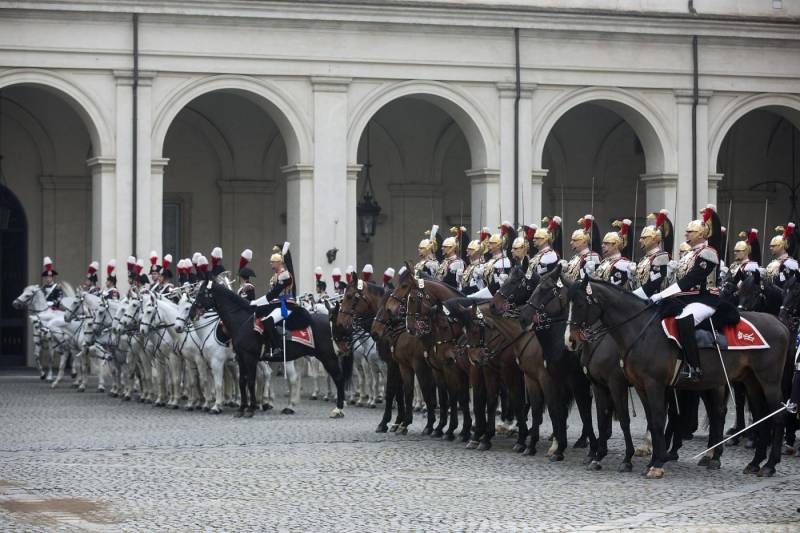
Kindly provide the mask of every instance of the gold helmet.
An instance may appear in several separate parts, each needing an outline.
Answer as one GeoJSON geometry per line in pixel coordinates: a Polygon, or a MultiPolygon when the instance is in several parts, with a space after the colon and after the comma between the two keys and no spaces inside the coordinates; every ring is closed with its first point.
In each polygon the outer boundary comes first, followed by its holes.
{"type": "Polygon", "coordinates": [[[418,245],[418,250],[420,255],[426,255],[433,252],[433,248],[434,244],[431,240],[427,238],[423,238],[418,245]]]}
{"type": "Polygon", "coordinates": [[[272,247],[272,254],[270,257],[270,262],[277,262],[284,263],[284,257],[289,250],[289,242],[285,242],[282,248],[278,247],[277,245],[272,247]]]}
{"type": "Polygon", "coordinates": [[[528,242],[524,236],[519,237],[515,238],[512,244],[512,255],[517,258],[521,259],[526,256],[528,252],[529,246],[528,242]]]}
{"type": "Polygon", "coordinates": [[[488,239],[488,244],[491,245],[498,245],[502,246],[504,242],[503,236],[499,233],[494,233],[496,234],[491,234],[491,235],[488,239]]]}
{"type": "Polygon", "coordinates": [[[742,231],[738,235],[741,240],[737,241],[734,247],[734,251],[744,251],[749,255],[752,250],[752,240],[757,237],[758,230],[754,228],[747,232],[742,231]]]}
{"type": "Polygon", "coordinates": [[[534,234],[534,239],[544,239],[548,243],[552,243],[554,239],[555,231],[561,224],[562,221],[560,217],[555,216],[551,218],[545,216],[542,220],[543,227],[536,230],[534,234]]]}
{"type": "Polygon", "coordinates": [[[793,238],[793,234],[795,229],[795,225],[793,222],[789,222],[786,226],[776,226],[775,231],[779,233],[770,240],[770,247],[776,246],[780,246],[783,250],[788,251],[793,238]]]}
{"type": "Polygon", "coordinates": [[[461,242],[461,236],[465,233],[466,229],[463,227],[454,226],[450,228],[451,237],[446,238],[442,243],[442,251],[447,255],[454,252],[458,254],[460,250],[461,242]]]}
{"type": "Polygon", "coordinates": [[[484,245],[480,241],[476,239],[469,242],[467,247],[467,251],[468,255],[473,256],[477,254],[483,254],[485,251],[484,245]]]}
{"type": "Polygon", "coordinates": [[[621,221],[617,220],[612,223],[612,227],[618,228],[617,231],[608,232],[603,238],[603,244],[613,244],[621,251],[626,247],[628,240],[628,234],[630,226],[633,222],[629,219],[625,219],[621,221]]]}
{"type": "Polygon", "coordinates": [[[571,236],[571,240],[589,242],[591,241],[591,231],[594,218],[592,214],[586,214],[585,216],[580,218],[577,222],[581,227],[573,231],[571,236]]]}

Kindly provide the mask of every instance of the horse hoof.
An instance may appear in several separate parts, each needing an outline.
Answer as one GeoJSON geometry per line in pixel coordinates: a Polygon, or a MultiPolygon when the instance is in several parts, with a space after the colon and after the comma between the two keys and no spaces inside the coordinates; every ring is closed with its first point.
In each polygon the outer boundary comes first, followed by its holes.
{"type": "Polygon", "coordinates": [[[85,387],[81,386],[77,388],[77,392],[83,393],[84,391],[85,393],[85,387]]]}
{"type": "Polygon", "coordinates": [[[110,397],[114,398],[118,398],[119,396],[119,394],[115,392],[116,393],[112,393],[111,392],[110,397]]]}
{"type": "Polygon", "coordinates": [[[461,434],[459,437],[461,441],[461,442],[466,443],[470,442],[470,439],[471,437],[469,433],[464,433],[466,434],[461,434]]]}
{"type": "Polygon", "coordinates": [[[602,466],[599,461],[593,460],[588,463],[586,470],[591,471],[598,471],[602,469],[602,466]]]}
{"type": "Polygon", "coordinates": [[[192,412],[194,411],[194,407],[190,405],[186,405],[184,409],[188,412],[192,412]]]}
{"type": "Polygon", "coordinates": [[[379,424],[376,429],[375,432],[376,433],[387,433],[388,431],[388,426],[384,424],[379,424]]]}
{"type": "Polygon", "coordinates": [[[525,446],[523,444],[516,442],[512,447],[512,451],[519,453],[523,452],[525,450],[525,446]]]}
{"type": "Polygon", "coordinates": [[[452,433],[445,433],[442,438],[443,438],[443,440],[451,442],[455,440],[455,435],[452,433]]]}
{"type": "Polygon", "coordinates": [[[389,431],[394,433],[395,432],[398,430],[399,426],[399,424],[393,424],[389,429],[389,431]]]}
{"type": "Polygon", "coordinates": [[[706,455],[705,455],[698,461],[697,465],[706,467],[708,466],[711,459],[712,458],[706,455]]]}
{"type": "Polygon", "coordinates": [[[429,435],[433,438],[437,438],[440,439],[443,437],[444,433],[442,430],[437,428],[429,435]]]}
{"type": "Polygon", "coordinates": [[[471,440],[466,444],[465,448],[468,449],[477,449],[480,443],[477,441],[471,440]]]}
{"type": "Polygon", "coordinates": [[[536,455],[536,448],[534,447],[528,446],[530,447],[526,447],[522,453],[522,455],[527,456],[532,456],[536,455]]]}
{"type": "Polygon", "coordinates": [[[708,461],[707,468],[709,470],[719,470],[721,467],[721,461],[718,459],[713,459],[713,458],[708,461]]]}
{"type": "Polygon", "coordinates": [[[431,434],[433,430],[432,428],[426,426],[422,431],[421,434],[425,436],[426,435],[431,435],[431,434]]]}
{"type": "Polygon", "coordinates": [[[774,467],[765,465],[766,466],[761,467],[757,474],[757,477],[772,477],[774,476],[776,471],[774,467]]]}
{"type": "Polygon", "coordinates": [[[254,415],[254,411],[249,409],[245,411],[243,417],[246,418],[252,418],[254,415]]]}
{"type": "Polygon", "coordinates": [[[178,410],[180,408],[179,404],[176,403],[171,405],[170,408],[174,410],[178,410]]]}
{"type": "Polygon", "coordinates": [[[795,455],[796,450],[794,447],[787,444],[784,444],[782,448],[782,455],[792,456],[795,455]]]}
{"type": "Polygon", "coordinates": [[[492,445],[490,441],[481,441],[477,449],[480,451],[487,451],[491,449],[492,445]]]}
{"type": "Polygon", "coordinates": [[[104,387],[98,386],[96,390],[96,392],[101,393],[105,393],[106,391],[104,387]]]}
{"type": "Polygon", "coordinates": [[[740,438],[738,437],[734,437],[725,443],[726,446],[738,446],[738,445],[740,442],[740,438]]]}
{"type": "Polygon", "coordinates": [[[650,448],[644,447],[640,447],[635,449],[634,455],[637,457],[648,457],[652,455],[652,449],[650,448]]]}
{"type": "Polygon", "coordinates": [[[338,408],[334,408],[331,412],[329,416],[329,418],[343,418],[344,416],[344,412],[343,410],[338,408]]]}
{"type": "Polygon", "coordinates": [[[202,410],[206,412],[210,412],[211,408],[212,407],[207,406],[203,406],[202,410]]]}
{"type": "Polygon", "coordinates": [[[745,449],[752,449],[756,446],[755,445],[754,439],[750,438],[747,438],[745,441],[745,449]]]}
{"type": "Polygon", "coordinates": [[[40,375],[40,380],[44,380],[46,379],[46,375],[47,374],[43,373],[41,374],[40,375]]]}
{"type": "Polygon", "coordinates": [[[650,467],[645,477],[648,479],[662,479],[665,473],[663,468],[650,467]]]}
{"type": "Polygon", "coordinates": [[[318,400],[318,396],[316,394],[312,394],[310,397],[310,399],[315,401],[318,400]]]}
{"type": "Polygon", "coordinates": [[[399,428],[397,433],[401,435],[407,435],[408,433],[408,427],[407,427],[404,426],[399,428]]]}
{"type": "Polygon", "coordinates": [[[242,412],[244,411],[235,411],[233,415],[234,418],[242,418],[244,413],[242,412]]]}
{"type": "Polygon", "coordinates": [[[588,440],[586,437],[582,436],[573,444],[573,448],[577,449],[582,448],[586,448],[588,445],[588,440]]]}
{"type": "Polygon", "coordinates": [[[352,405],[356,405],[356,401],[352,399],[348,402],[350,404],[348,405],[354,406],[352,405]]]}
{"type": "Polygon", "coordinates": [[[665,459],[665,461],[669,462],[670,461],[676,461],[676,463],[679,459],[679,456],[677,451],[669,451],[665,459]]]}
{"type": "Polygon", "coordinates": [[[273,407],[272,405],[268,403],[265,403],[261,405],[261,410],[264,411],[268,411],[273,409],[273,407]]]}
{"type": "Polygon", "coordinates": [[[369,406],[371,409],[375,409],[377,407],[376,403],[370,403],[369,406]]]}
{"type": "Polygon", "coordinates": [[[382,404],[383,403],[383,399],[380,397],[379,396],[376,400],[377,405],[378,404],[382,404]]]}
{"type": "Polygon", "coordinates": [[[752,475],[753,474],[758,474],[760,470],[758,465],[756,464],[750,463],[743,469],[743,473],[752,475]]]}
{"type": "Polygon", "coordinates": [[[127,402],[131,401],[131,397],[129,396],[124,396],[120,399],[122,399],[122,401],[126,401],[127,402]]]}
{"type": "Polygon", "coordinates": [[[594,462],[596,462],[596,460],[593,455],[588,455],[582,460],[582,464],[587,465],[587,466],[594,462]]]}
{"type": "Polygon", "coordinates": [[[554,453],[550,456],[549,461],[552,462],[559,462],[564,460],[564,456],[563,453],[554,453]]]}
{"type": "Polygon", "coordinates": [[[288,407],[285,408],[281,410],[281,414],[287,415],[291,415],[295,414],[295,412],[292,408],[288,407]]]}
{"type": "Polygon", "coordinates": [[[624,462],[619,465],[617,471],[621,473],[625,473],[632,472],[633,465],[629,462],[624,462]]]}

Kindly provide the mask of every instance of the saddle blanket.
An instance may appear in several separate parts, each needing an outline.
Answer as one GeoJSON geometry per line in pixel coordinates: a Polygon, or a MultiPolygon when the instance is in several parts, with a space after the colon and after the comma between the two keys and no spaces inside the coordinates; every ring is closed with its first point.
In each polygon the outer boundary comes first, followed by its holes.
{"type": "Polygon", "coordinates": [[[291,330],[291,341],[299,343],[311,348],[315,348],[315,343],[313,333],[311,327],[307,327],[299,330],[291,330]]]}
{"type": "MultiPolygon", "coordinates": [[[[768,349],[769,345],[754,325],[746,319],[742,317],[736,325],[726,326],[718,334],[718,341],[722,350],[739,350],[768,349]]],[[[678,328],[675,316],[662,319],[662,327],[666,336],[676,343],[678,347],[682,348],[679,338],[678,328]]],[[[711,332],[697,328],[696,337],[699,348],[713,348],[713,341],[711,332]]]]}

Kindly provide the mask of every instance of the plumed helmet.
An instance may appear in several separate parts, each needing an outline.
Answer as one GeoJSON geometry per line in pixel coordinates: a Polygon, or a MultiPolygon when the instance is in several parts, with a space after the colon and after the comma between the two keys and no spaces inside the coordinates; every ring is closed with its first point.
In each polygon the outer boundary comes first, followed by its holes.
{"type": "Polygon", "coordinates": [[[154,250],[150,252],[149,260],[151,264],[149,272],[151,273],[160,271],[162,267],[158,264],[159,256],[157,252],[154,250]]]}
{"type": "Polygon", "coordinates": [[[374,272],[374,267],[370,264],[365,264],[362,270],[361,276],[364,281],[369,281],[371,277],[374,272]]]}
{"type": "Polygon", "coordinates": [[[133,276],[135,272],[136,263],[137,261],[135,256],[131,255],[126,259],[127,266],[128,277],[130,280],[133,276]]]}
{"type": "Polygon", "coordinates": [[[499,233],[494,233],[489,237],[487,241],[489,245],[502,245],[504,241],[503,236],[499,233]]]}
{"type": "Polygon", "coordinates": [[[740,232],[738,235],[741,240],[737,241],[734,247],[734,251],[744,251],[750,259],[759,263],[761,262],[761,248],[758,239],[758,231],[756,228],[752,228],[747,232],[740,232]]]}
{"type": "Polygon", "coordinates": [[[393,279],[395,275],[395,269],[391,267],[389,267],[384,271],[383,276],[383,283],[386,284],[390,282],[393,279]]]}
{"type": "Polygon", "coordinates": [[[89,281],[96,282],[98,281],[98,277],[97,273],[100,267],[98,261],[92,261],[89,265],[87,271],[87,278],[89,281]]]}
{"type": "Polygon", "coordinates": [[[571,240],[580,241],[591,243],[592,231],[592,227],[594,219],[593,215],[589,214],[586,214],[577,221],[579,227],[572,232],[571,240]]]}
{"type": "Polygon", "coordinates": [[[345,271],[345,275],[346,283],[349,284],[352,282],[355,277],[355,269],[353,265],[348,265],[348,266],[345,271]]]}
{"type": "Polygon", "coordinates": [[[779,246],[786,251],[789,255],[794,256],[797,249],[796,243],[797,239],[795,223],[790,221],[786,226],[776,226],[775,231],[779,233],[771,239],[770,246],[779,246]]]}
{"type": "Polygon", "coordinates": [[[322,268],[321,266],[317,266],[314,271],[315,281],[318,282],[322,280],[323,272],[322,268]]]}
{"type": "Polygon", "coordinates": [[[244,249],[240,255],[239,266],[239,270],[240,270],[248,266],[248,264],[252,261],[253,253],[251,249],[244,249]]]}
{"type": "Polygon", "coordinates": [[[341,280],[342,275],[341,270],[337,267],[333,268],[331,275],[335,287],[338,287],[338,285],[341,280]]]}
{"type": "Polygon", "coordinates": [[[274,245],[272,249],[272,254],[270,257],[270,262],[274,262],[285,263],[285,257],[289,252],[290,244],[287,240],[282,246],[274,245]]]}
{"type": "Polygon", "coordinates": [[[467,246],[467,250],[469,255],[474,255],[477,253],[482,254],[485,252],[483,244],[478,240],[476,239],[469,242],[467,246]]]}
{"type": "Polygon", "coordinates": [[[107,263],[106,270],[107,280],[113,283],[117,283],[116,270],[116,259],[112,259],[107,263]]]}

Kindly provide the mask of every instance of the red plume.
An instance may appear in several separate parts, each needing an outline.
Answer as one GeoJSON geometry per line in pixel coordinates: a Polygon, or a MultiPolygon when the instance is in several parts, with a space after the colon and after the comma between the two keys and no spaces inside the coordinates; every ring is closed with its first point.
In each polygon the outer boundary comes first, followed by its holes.
{"type": "Polygon", "coordinates": [[[795,223],[791,222],[789,222],[785,227],[783,237],[784,241],[788,241],[789,237],[790,238],[794,231],[795,227],[795,223]]]}
{"type": "Polygon", "coordinates": [[[629,219],[625,219],[622,221],[622,225],[619,231],[619,236],[623,237],[627,236],[630,226],[633,222],[629,219]]]}
{"type": "Polygon", "coordinates": [[[114,273],[116,266],[116,261],[112,258],[107,265],[107,276],[112,276],[114,273]]]}
{"type": "Polygon", "coordinates": [[[535,225],[526,226],[526,232],[525,232],[527,241],[528,240],[532,240],[534,238],[536,230],[538,229],[536,225],[534,224],[535,225]]]}
{"type": "Polygon", "coordinates": [[[162,268],[164,269],[168,269],[173,259],[171,254],[167,254],[163,259],[162,262],[162,268]]]}
{"type": "Polygon", "coordinates": [[[555,230],[561,225],[561,218],[557,216],[555,216],[549,221],[548,225],[548,229],[547,227],[549,233],[554,234],[555,230]]]}
{"type": "Polygon", "coordinates": [[[594,217],[590,214],[588,214],[584,216],[583,221],[584,230],[586,233],[590,233],[594,219],[594,217]]]}
{"type": "Polygon", "coordinates": [[[323,272],[321,267],[319,266],[318,265],[315,269],[315,280],[318,282],[320,282],[322,278],[323,272]]]}
{"type": "Polygon", "coordinates": [[[703,223],[707,223],[711,217],[712,213],[716,210],[714,205],[710,204],[709,204],[703,209],[702,213],[703,217],[703,223]]]}
{"type": "Polygon", "coordinates": [[[155,251],[151,251],[150,258],[149,257],[151,265],[155,266],[158,260],[158,255],[155,251]]]}
{"type": "Polygon", "coordinates": [[[242,253],[240,257],[239,266],[239,270],[247,266],[252,259],[253,252],[249,249],[245,249],[242,253]]]}
{"type": "Polygon", "coordinates": [[[656,219],[655,228],[659,228],[663,225],[667,218],[669,214],[668,210],[663,209],[656,214],[656,219]]]}
{"type": "Polygon", "coordinates": [[[489,230],[488,232],[488,228],[482,228],[479,234],[479,241],[481,242],[490,237],[491,236],[489,230]]]}
{"type": "Polygon", "coordinates": [[[757,238],[758,234],[758,230],[756,228],[752,228],[748,233],[747,241],[749,245],[752,245],[753,241],[757,238]]]}

